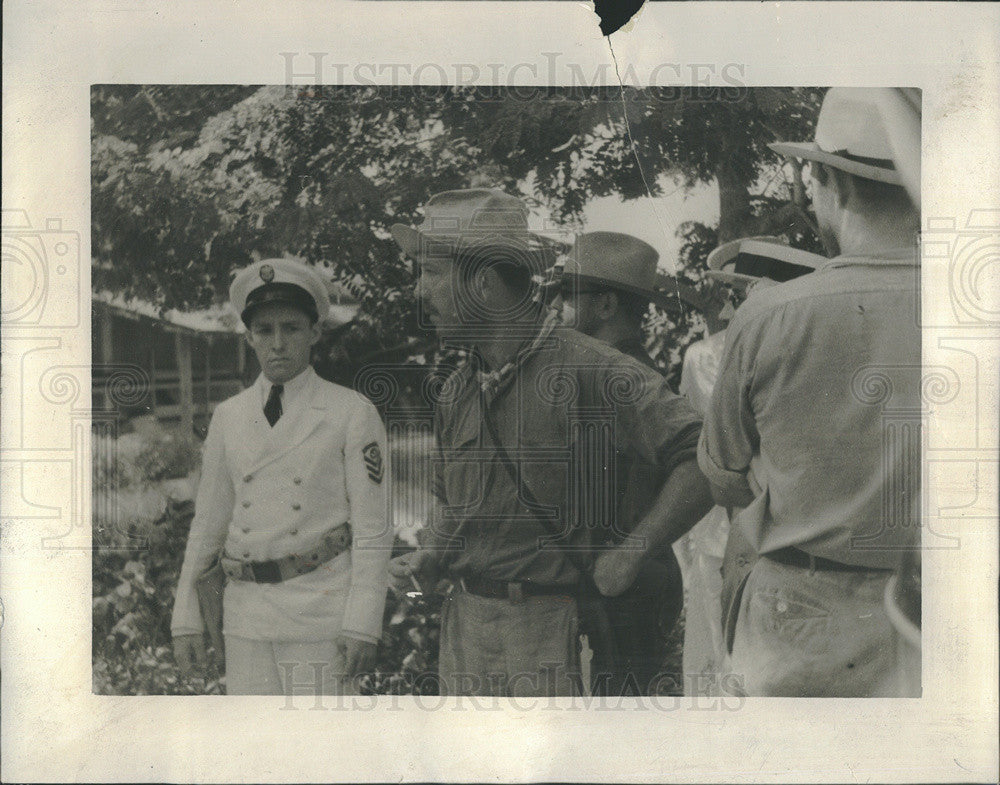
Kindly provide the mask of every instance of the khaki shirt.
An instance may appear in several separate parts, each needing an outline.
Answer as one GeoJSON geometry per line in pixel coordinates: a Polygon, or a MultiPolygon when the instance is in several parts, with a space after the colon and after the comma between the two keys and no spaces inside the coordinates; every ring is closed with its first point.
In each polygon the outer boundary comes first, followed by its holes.
{"type": "Polygon", "coordinates": [[[738,310],[727,332],[723,360],[699,446],[699,465],[715,486],[753,494],[754,499],[733,521],[760,554],[793,545],[813,555],[862,566],[889,568],[897,565],[901,549],[918,542],[912,510],[919,489],[920,371],[921,351],[918,306],[916,251],[909,248],[882,258],[836,257],[809,275],[755,293],[738,310]]]}
{"type": "Polygon", "coordinates": [[[578,572],[564,552],[572,547],[586,563],[591,559],[591,546],[625,530],[626,523],[617,519],[617,490],[621,471],[615,453],[657,467],[662,483],[677,464],[694,457],[701,420],[686,401],[672,392],[662,375],[598,340],[566,328],[557,328],[522,354],[515,368],[497,388],[480,386],[472,361],[458,369],[447,382],[434,418],[440,454],[435,467],[435,494],[440,502],[427,546],[442,550],[442,563],[452,575],[569,586],[578,582],[578,572]],[[533,514],[501,462],[483,421],[483,411],[489,411],[504,447],[539,505],[533,514]],[[561,535],[556,538],[535,517],[544,515],[561,535]]]}

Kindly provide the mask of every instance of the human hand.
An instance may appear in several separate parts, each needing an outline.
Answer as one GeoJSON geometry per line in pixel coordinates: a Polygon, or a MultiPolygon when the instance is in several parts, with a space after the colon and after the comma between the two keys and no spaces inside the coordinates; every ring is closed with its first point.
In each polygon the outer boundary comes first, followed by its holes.
{"type": "Polygon", "coordinates": [[[429,591],[436,585],[439,570],[436,556],[428,551],[419,549],[392,559],[389,563],[390,585],[397,593],[404,593],[414,589],[414,577],[423,588],[429,591]]]}
{"type": "Polygon", "coordinates": [[[595,562],[593,578],[598,590],[605,596],[612,597],[620,595],[632,585],[637,578],[645,552],[627,538],[623,543],[601,554],[595,562]]]}
{"type": "Polygon", "coordinates": [[[377,649],[377,644],[355,638],[347,634],[340,634],[336,640],[336,645],[344,663],[344,677],[350,679],[363,674],[371,672],[374,668],[377,649]]]}
{"type": "Polygon", "coordinates": [[[183,677],[189,675],[194,667],[203,668],[206,662],[206,650],[202,634],[181,634],[173,637],[173,646],[174,658],[183,677]]]}

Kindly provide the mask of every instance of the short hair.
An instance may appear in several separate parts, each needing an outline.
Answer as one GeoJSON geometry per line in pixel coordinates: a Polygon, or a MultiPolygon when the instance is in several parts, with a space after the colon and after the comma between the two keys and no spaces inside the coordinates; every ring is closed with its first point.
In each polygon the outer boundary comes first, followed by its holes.
{"type": "Polygon", "coordinates": [[[883,182],[857,176],[823,163],[812,161],[811,166],[812,174],[821,185],[826,186],[831,177],[841,177],[850,182],[853,192],[856,196],[860,207],[867,212],[891,210],[899,212],[909,212],[917,209],[903,186],[883,182]]]}

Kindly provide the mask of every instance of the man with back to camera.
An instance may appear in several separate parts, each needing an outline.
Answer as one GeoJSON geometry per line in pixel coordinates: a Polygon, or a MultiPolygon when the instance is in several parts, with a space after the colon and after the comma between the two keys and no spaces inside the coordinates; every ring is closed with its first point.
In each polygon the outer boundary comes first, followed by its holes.
{"type": "Polygon", "coordinates": [[[434,195],[425,206],[421,227],[393,226],[393,235],[405,253],[420,264],[418,290],[423,310],[442,339],[470,348],[470,359],[449,377],[434,415],[440,457],[435,467],[438,509],[422,548],[393,561],[389,568],[398,587],[408,587],[414,575],[430,586],[443,570],[454,582],[442,611],[439,665],[442,691],[453,694],[568,695],[580,693],[579,602],[587,585],[606,596],[619,595],[632,584],[648,552],[681,536],[711,505],[708,489],[693,459],[700,420],[659,374],[599,341],[542,320],[542,307],[532,301],[532,275],[541,275],[552,263],[543,245],[527,229],[527,210],[521,201],[498,190],[476,189],[434,195]],[[583,521],[577,495],[612,494],[609,471],[593,476],[593,487],[573,488],[573,461],[593,457],[579,455],[590,439],[602,443],[609,458],[616,445],[622,453],[657,466],[664,480],[650,511],[623,542],[594,556],[594,529],[606,520],[583,521]]]}
{"type": "Polygon", "coordinates": [[[230,287],[230,300],[248,329],[247,338],[263,369],[255,384],[215,408],[204,447],[201,479],[172,617],[175,656],[183,672],[205,659],[204,621],[195,583],[218,555],[228,581],[223,595],[227,694],[293,694],[295,685],[306,684],[310,693],[338,694],[356,689],[354,677],[372,668],[381,628],[393,534],[386,520],[384,485],[385,432],[375,407],[357,392],[322,380],[310,366],[311,349],[320,336],[320,323],[330,309],[325,282],[315,269],[290,259],[268,259],[239,270],[230,287]]]}
{"type": "Polygon", "coordinates": [[[920,416],[920,346],[917,281],[919,215],[894,164],[900,141],[889,136],[883,114],[885,90],[832,88],[823,100],[814,143],[771,145],[779,153],[811,161],[812,199],[821,238],[831,258],[812,274],[756,293],[737,311],[728,330],[723,361],[699,447],[699,460],[720,505],[743,508],[733,522],[760,555],[742,589],[732,648],[732,669],[743,677],[747,695],[856,697],[898,694],[895,664],[898,638],[882,607],[886,584],[903,551],[920,546],[913,505],[919,486],[919,427],[894,429],[885,412],[920,416]]]}

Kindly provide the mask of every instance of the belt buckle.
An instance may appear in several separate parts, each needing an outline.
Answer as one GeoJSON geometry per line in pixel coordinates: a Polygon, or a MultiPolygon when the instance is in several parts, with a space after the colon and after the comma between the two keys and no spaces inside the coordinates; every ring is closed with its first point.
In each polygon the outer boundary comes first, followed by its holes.
{"type": "Polygon", "coordinates": [[[260,583],[279,583],[282,579],[280,569],[277,563],[273,561],[265,562],[250,562],[248,565],[250,572],[255,582],[260,583]]]}
{"type": "Polygon", "coordinates": [[[510,601],[514,604],[520,604],[524,602],[525,596],[522,582],[509,582],[507,585],[507,594],[510,601]]]}

